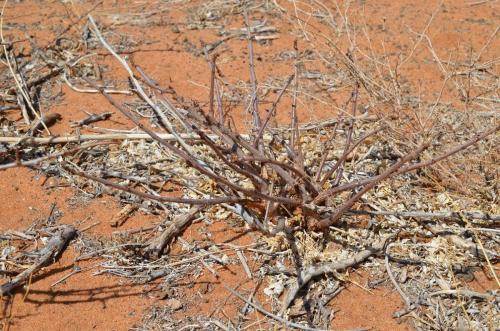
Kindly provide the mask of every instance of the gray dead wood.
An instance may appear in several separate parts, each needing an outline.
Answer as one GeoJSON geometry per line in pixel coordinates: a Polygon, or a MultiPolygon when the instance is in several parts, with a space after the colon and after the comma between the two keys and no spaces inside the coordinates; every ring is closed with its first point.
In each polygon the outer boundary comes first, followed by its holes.
{"type": "Polygon", "coordinates": [[[360,252],[356,255],[343,261],[323,263],[323,264],[308,266],[303,269],[297,279],[297,281],[289,291],[283,302],[280,314],[282,317],[285,312],[293,301],[300,290],[302,288],[313,278],[325,274],[332,273],[336,271],[343,270],[356,265],[362,262],[381,251],[383,249],[388,238],[385,238],[375,245],[360,252]]]}
{"type": "Polygon", "coordinates": [[[470,241],[460,236],[450,232],[448,229],[437,226],[433,226],[427,223],[426,228],[430,231],[435,235],[441,236],[447,239],[450,244],[454,245],[466,250],[471,254],[478,257],[485,259],[487,258],[492,259],[497,259],[500,255],[498,252],[492,250],[486,249],[482,250],[476,242],[470,241]],[[488,256],[484,255],[488,253],[488,256]]]}
{"type": "Polygon", "coordinates": [[[435,292],[428,294],[431,296],[446,295],[460,297],[476,298],[477,299],[488,301],[494,300],[495,298],[499,298],[498,294],[494,294],[482,293],[470,290],[460,289],[458,290],[443,290],[435,292]]]}
{"type": "Polygon", "coordinates": [[[186,228],[192,222],[196,215],[204,207],[198,206],[191,208],[188,213],[175,217],[171,223],[167,227],[162,234],[151,241],[146,250],[150,254],[161,255],[164,250],[170,242],[186,228]]]}
{"type": "Polygon", "coordinates": [[[361,214],[374,215],[391,216],[413,218],[436,219],[441,219],[462,220],[462,216],[467,218],[480,220],[491,221],[497,222],[500,221],[500,214],[494,214],[486,213],[475,211],[453,212],[454,211],[435,212],[413,211],[404,212],[400,211],[390,211],[386,210],[376,211],[354,210],[349,210],[346,214],[361,214]]]}
{"type": "Polygon", "coordinates": [[[125,223],[126,221],[134,211],[138,209],[139,207],[138,205],[128,204],[123,208],[116,214],[115,214],[110,222],[110,226],[113,227],[119,227],[125,223]]]}
{"type": "Polygon", "coordinates": [[[0,295],[5,295],[10,294],[12,290],[23,285],[33,274],[42,268],[51,264],[57,261],[67,247],[70,241],[76,236],[77,232],[73,226],[67,225],[58,233],[51,238],[43,249],[38,254],[40,259],[30,267],[0,287],[0,295]]]}
{"type": "Polygon", "coordinates": [[[223,284],[224,287],[235,296],[261,313],[273,319],[282,323],[288,327],[296,328],[298,329],[312,331],[318,331],[322,329],[320,329],[307,327],[307,326],[292,322],[285,319],[266,310],[259,305],[248,300],[241,295],[233,289],[223,284]]]}
{"type": "MultiPolygon", "coordinates": [[[[38,137],[0,137],[0,143],[4,143],[15,144],[22,143],[26,145],[42,145],[49,144],[76,143],[92,140],[100,141],[103,140],[154,140],[148,133],[136,132],[138,133],[122,133],[100,134],[86,134],[80,135],[60,136],[38,137]]],[[[199,140],[200,136],[193,134],[180,134],[181,137],[186,140],[199,140]]],[[[160,138],[165,140],[172,141],[176,139],[172,134],[158,133],[157,134],[160,138]]],[[[215,139],[215,135],[209,135],[210,138],[215,139]]]]}
{"type": "Polygon", "coordinates": [[[87,125],[100,121],[104,121],[108,119],[112,116],[113,112],[101,112],[103,113],[94,114],[90,114],[85,118],[79,121],[75,122],[71,124],[71,127],[78,127],[87,125]]]}

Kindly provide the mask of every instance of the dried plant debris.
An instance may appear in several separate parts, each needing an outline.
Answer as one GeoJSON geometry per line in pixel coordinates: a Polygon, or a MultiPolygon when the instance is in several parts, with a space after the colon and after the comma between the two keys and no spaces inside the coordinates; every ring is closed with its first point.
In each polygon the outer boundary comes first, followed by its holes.
{"type": "MultiPolygon", "coordinates": [[[[163,304],[152,307],[135,330],[187,329],[246,329],[255,326],[247,314],[259,312],[262,328],[328,329],[335,314],[328,303],[347,286],[346,271],[360,267],[381,285],[396,289],[406,307],[393,315],[419,329],[495,329],[499,324],[499,289],[479,292],[469,285],[480,269],[498,284],[499,238],[498,118],[495,112],[499,82],[492,63],[467,65],[457,61],[452,75],[463,102],[485,110],[463,112],[439,100],[430,102],[411,92],[411,85],[402,76],[395,82],[373,62],[331,49],[285,50],[270,58],[291,63],[290,76],[268,76],[260,82],[256,80],[253,43],[278,38],[282,32],[271,22],[282,10],[275,1],[215,1],[192,4],[164,0],[158,13],[112,15],[112,26],[102,26],[89,15],[78,41],[60,37],[48,48],[32,47],[31,53],[23,56],[9,48],[3,58],[16,64],[14,78],[6,69],[0,72],[1,117],[0,170],[25,165],[50,176],[61,177],[77,191],[71,202],[76,205],[103,195],[113,195],[123,206],[110,225],[116,228],[112,236],[99,237],[56,222],[57,212],[24,231],[11,231],[1,234],[0,273],[6,277],[1,293],[7,293],[23,285],[31,274],[58,257],[69,243],[77,250],[76,260],[96,259],[95,275],[106,274],[157,287],[162,293],[163,304]],[[132,24],[146,26],[173,4],[189,7],[182,29],[215,29],[220,40],[201,49],[185,38],[184,47],[206,58],[213,73],[207,107],[153,81],[139,67],[132,68],[123,53],[138,47],[138,42],[112,29],[133,17],[132,24]],[[77,132],[65,137],[47,137],[50,124],[38,106],[56,102],[61,83],[80,93],[100,93],[137,129],[85,136],[77,132]],[[207,274],[217,278],[221,270],[239,265],[256,289],[220,288],[235,300],[239,316],[178,316],[197,305],[197,298],[188,298],[182,285],[207,274]],[[209,53],[217,51],[219,44],[232,38],[247,39],[250,80],[228,84],[209,53]],[[183,240],[182,231],[198,222],[204,229],[220,221],[236,230],[260,233],[251,245],[239,246],[214,241],[210,233],[202,233],[204,240],[183,240]],[[298,108],[306,110],[312,100],[329,104],[333,92],[342,101],[335,103],[339,116],[327,121],[299,124],[298,108]],[[119,228],[133,212],[160,215],[162,221],[133,231],[119,228]],[[247,132],[238,132],[225,106],[244,105],[249,120],[247,132]],[[128,74],[127,79],[112,77],[109,61],[104,64],[91,52],[108,52],[128,74]],[[283,97],[290,101],[288,126],[276,125],[276,110],[283,97]],[[244,17],[245,28],[225,28],[236,17],[244,17]],[[2,116],[16,110],[22,123],[2,116]],[[123,104],[111,95],[117,93],[131,96],[123,104]],[[44,244],[41,250],[32,249],[39,241],[44,244]],[[272,105],[263,112],[263,100],[272,105]],[[308,65],[319,60],[321,67],[308,65]]],[[[93,113],[72,124],[79,130],[110,117],[111,112],[93,113]]],[[[310,15],[337,32],[345,28],[322,9],[310,15]]]]}
{"type": "Polygon", "coordinates": [[[77,235],[77,231],[73,226],[56,224],[60,214],[53,204],[49,216],[45,219],[34,222],[32,226],[24,231],[18,231],[10,230],[0,236],[2,250],[1,255],[0,273],[8,277],[0,287],[0,292],[1,296],[11,295],[15,291],[25,285],[29,286],[34,275],[58,260],[64,252],[70,243],[77,235]]]}
{"type": "MultiPolygon", "coordinates": [[[[187,29],[204,29],[208,28],[217,29],[224,29],[224,26],[237,16],[241,16],[244,10],[248,10],[251,14],[257,15],[265,13],[265,17],[272,17],[279,13],[279,8],[276,3],[265,1],[254,1],[249,5],[243,1],[224,0],[222,1],[216,0],[218,1],[203,2],[192,7],[188,8],[187,23],[187,29]]],[[[265,32],[275,32],[275,28],[262,30],[262,26],[256,26],[254,32],[260,33],[265,32]]]]}
{"type": "MultiPolygon", "coordinates": [[[[401,317],[405,316],[418,326],[422,316],[452,328],[459,328],[468,318],[480,323],[495,323],[493,317],[497,311],[496,293],[477,293],[467,288],[467,281],[486,264],[485,254],[492,263],[498,260],[498,240],[496,230],[491,227],[499,221],[470,219],[460,213],[462,206],[494,215],[499,213],[496,204],[487,201],[481,193],[473,194],[461,190],[438,192],[428,189],[429,168],[418,174],[402,175],[379,185],[363,197],[361,208],[342,218],[326,237],[302,229],[309,216],[299,209],[283,219],[285,229],[296,229],[290,234],[279,229],[279,218],[275,226],[277,235],[262,238],[262,248],[285,255],[270,260],[266,255],[266,262],[257,273],[267,285],[264,291],[279,312],[283,307],[283,295],[293,289],[297,275],[295,270],[283,267],[287,262],[299,259],[301,268],[315,270],[324,265],[342,263],[381,240],[381,236],[394,236],[385,251],[380,248],[364,266],[376,277],[385,278],[384,256],[388,256],[390,270],[410,303],[407,311],[394,313],[401,317]],[[456,216],[445,218],[452,222],[442,223],[439,219],[433,220],[431,215],[450,210],[457,211],[456,216]],[[415,216],[403,217],[397,213],[416,211],[415,216]],[[376,211],[392,211],[384,216],[377,215],[376,211]],[[445,318],[445,313],[454,315],[455,319],[445,318]],[[418,212],[428,213],[426,217],[419,217],[418,212]],[[484,251],[476,245],[480,239],[484,251]],[[476,238],[472,229],[479,229],[476,238]],[[435,310],[436,305],[440,306],[440,311],[435,310]],[[459,305],[461,301],[465,311],[459,305]]],[[[171,215],[166,221],[145,233],[134,235],[117,236],[114,240],[93,248],[87,245],[81,254],[86,257],[97,253],[107,261],[101,264],[99,273],[107,273],[143,282],[163,278],[165,284],[173,284],[187,273],[201,273],[211,261],[210,255],[217,255],[217,250],[207,252],[205,248],[187,247],[185,262],[156,254],[159,250],[151,250],[151,244],[160,239],[177,216],[188,215],[188,210],[174,204],[145,199],[129,193],[109,189],[99,183],[87,180],[61,169],[62,173],[87,194],[96,196],[107,192],[115,195],[125,203],[139,204],[144,211],[171,215]],[[196,259],[197,255],[207,256],[196,259]]],[[[96,149],[90,154],[85,153],[66,159],[83,172],[106,179],[115,179],[115,183],[123,186],[133,184],[144,188],[144,192],[151,192],[171,181],[172,192],[180,196],[193,199],[205,196],[218,196],[217,184],[210,179],[185,166],[185,161],[173,154],[163,150],[159,144],[145,141],[126,140],[121,145],[96,149]]],[[[346,160],[343,172],[344,180],[361,180],[378,175],[399,158],[405,146],[397,142],[382,139],[359,145],[354,155],[346,160]]],[[[334,127],[325,127],[319,130],[313,127],[300,136],[305,151],[303,159],[313,174],[320,165],[315,161],[323,152],[322,140],[332,135],[334,127]]],[[[204,162],[213,166],[233,183],[252,189],[253,184],[226,165],[218,163],[216,154],[200,143],[193,143],[190,150],[204,162]]],[[[308,290],[310,296],[315,297],[315,325],[326,325],[330,314],[325,306],[328,296],[315,294],[333,286],[330,295],[337,291],[328,279],[314,283],[308,290]]],[[[211,222],[242,217],[234,214],[232,209],[222,206],[215,206],[200,212],[196,217],[211,222]]],[[[339,195],[317,210],[324,213],[333,212],[349,195],[339,195]]],[[[287,310],[289,317],[300,320],[303,300],[298,296],[287,310]]],[[[354,142],[371,131],[372,122],[359,122],[353,134],[354,142]]],[[[342,150],[334,150],[324,163],[324,171],[330,171],[343,154],[342,150]]],[[[473,158],[494,142],[484,141],[480,148],[466,152],[464,157],[473,158]]],[[[285,148],[275,148],[276,160],[286,160],[287,152],[285,148]]],[[[475,187],[488,187],[486,178],[474,178],[475,187]]],[[[485,171],[491,171],[494,164],[486,158],[483,166],[485,171]]],[[[42,164],[42,169],[58,166],[58,161],[42,164]]],[[[167,323],[171,315],[161,315],[158,323],[167,323]]],[[[335,269],[325,269],[327,273],[337,277],[335,269]]],[[[289,130],[281,133],[284,140],[289,139],[289,130]]],[[[348,131],[349,124],[343,124],[338,130],[348,131]]],[[[326,189],[332,187],[332,182],[326,182],[326,189]]],[[[236,258],[229,263],[239,263],[236,258]]],[[[439,143],[432,148],[440,149],[439,143]]],[[[209,243],[216,248],[218,243],[209,243]]]]}

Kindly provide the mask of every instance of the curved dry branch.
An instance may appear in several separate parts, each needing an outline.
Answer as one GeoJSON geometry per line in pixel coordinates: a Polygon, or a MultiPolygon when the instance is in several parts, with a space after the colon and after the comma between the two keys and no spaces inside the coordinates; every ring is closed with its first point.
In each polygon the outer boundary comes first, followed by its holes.
{"type": "MultiPolygon", "coordinates": [[[[394,176],[402,174],[425,167],[432,165],[457,153],[468,148],[490,135],[500,130],[500,124],[494,127],[477,135],[466,142],[433,159],[401,167],[395,172],[390,175],[394,176]]],[[[375,181],[379,182],[384,175],[382,174],[377,176],[349,183],[321,192],[312,202],[312,204],[319,205],[331,196],[335,194],[353,189],[357,187],[369,184],[375,181]]]]}
{"type": "Polygon", "coordinates": [[[300,273],[297,278],[297,281],[289,291],[283,302],[280,315],[283,315],[295,298],[298,293],[311,279],[325,274],[332,273],[336,271],[343,270],[356,265],[366,260],[379,252],[384,248],[385,244],[390,237],[386,237],[376,244],[371,247],[364,250],[352,257],[338,262],[331,262],[305,267],[300,273]]]}

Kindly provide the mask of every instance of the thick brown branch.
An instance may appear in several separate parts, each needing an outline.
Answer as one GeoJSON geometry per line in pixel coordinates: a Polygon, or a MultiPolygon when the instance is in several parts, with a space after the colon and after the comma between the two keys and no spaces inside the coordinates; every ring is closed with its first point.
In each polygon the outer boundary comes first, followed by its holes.
{"type": "Polygon", "coordinates": [[[253,157],[249,156],[242,159],[245,161],[255,161],[265,163],[273,164],[289,170],[293,172],[299,176],[299,179],[303,180],[313,194],[317,194],[320,188],[314,183],[307,173],[283,162],[278,161],[271,159],[260,157],[253,157]]]}
{"type": "Polygon", "coordinates": [[[253,42],[249,24],[249,20],[246,8],[243,11],[243,12],[247,35],[248,46],[250,75],[252,88],[252,94],[251,98],[252,112],[254,120],[254,128],[258,129],[262,126],[258,105],[258,101],[257,80],[255,70],[254,57],[253,42]]]}
{"type": "Polygon", "coordinates": [[[262,126],[260,128],[257,134],[254,145],[258,145],[259,140],[262,138],[263,133],[266,128],[271,117],[274,116],[277,106],[279,103],[286,90],[293,79],[295,75],[296,74],[292,74],[287,81],[284,86],[279,93],[276,99],[273,103],[272,106],[267,115],[262,126]]]}
{"type": "MultiPolygon", "coordinates": [[[[139,121],[123,107],[118,103],[108,94],[101,90],[101,92],[111,104],[127,117],[142,130],[147,133],[156,141],[165,147],[173,153],[184,159],[191,166],[203,174],[220,184],[222,184],[234,190],[242,193],[250,197],[257,198],[292,205],[300,204],[300,201],[283,197],[275,197],[260,193],[254,190],[245,189],[232,183],[223,177],[217,175],[200,163],[200,161],[159,136],[156,133],[145,126],[139,121]]],[[[94,88],[98,88],[95,84],[94,88]]]]}
{"type": "MultiPolygon", "coordinates": [[[[240,146],[245,149],[252,154],[253,157],[267,159],[265,155],[251,144],[246,141],[238,134],[233,132],[227,128],[223,126],[217,125],[211,117],[203,113],[205,120],[204,124],[211,129],[213,133],[221,137],[221,139],[229,145],[234,145],[238,148],[240,146]]],[[[293,187],[296,183],[293,177],[291,177],[289,173],[279,166],[275,164],[271,164],[271,168],[290,185],[293,187]]],[[[237,149],[238,156],[244,159],[246,157],[241,151],[237,149]]],[[[307,192],[303,192],[306,199],[309,197],[307,192]]],[[[197,116],[198,117],[202,115],[193,113],[189,115],[197,116]]],[[[201,121],[198,119],[199,123],[201,121]]],[[[296,204],[300,204],[300,202],[296,204]]]]}
{"type": "Polygon", "coordinates": [[[335,176],[334,186],[337,186],[342,178],[345,160],[348,154],[352,141],[352,137],[354,129],[356,117],[357,107],[359,92],[359,84],[360,83],[356,82],[355,87],[352,94],[352,116],[348,130],[346,143],[344,152],[345,156],[339,160],[337,168],[338,168],[336,178],[335,176]]]}
{"type": "Polygon", "coordinates": [[[267,187],[266,181],[259,175],[243,168],[238,167],[234,162],[230,162],[223,154],[218,146],[216,146],[214,142],[205,134],[199,129],[195,129],[198,134],[202,139],[216,154],[226,165],[235,171],[250,179],[253,183],[260,187],[267,187]]]}
{"type": "Polygon", "coordinates": [[[400,174],[432,165],[447,158],[452,155],[457,153],[471,146],[490,135],[500,130],[500,124],[482,133],[478,134],[473,138],[461,145],[457,146],[449,151],[435,158],[401,168],[396,174],[400,174]]]}

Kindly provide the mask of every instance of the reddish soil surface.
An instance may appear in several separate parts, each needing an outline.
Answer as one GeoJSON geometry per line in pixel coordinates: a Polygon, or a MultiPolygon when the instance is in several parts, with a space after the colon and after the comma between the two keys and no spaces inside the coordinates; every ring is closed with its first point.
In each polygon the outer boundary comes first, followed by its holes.
{"type": "MultiPolygon", "coordinates": [[[[152,304],[163,304],[153,285],[135,285],[117,278],[92,275],[93,269],[79,273],[54,287],[50,286],[70,272],[75,263],[75,252],[70,248],[57,263],[45,269],[34,278],[28,290],[17,292],[11,299],[3,298],[3,328],[11,330],[125,330],[137,323],[152,304]]],[[[208,96],[209,70],[204,59],[186,50],[187,41],[199,46],[201,40],[207,43],[219,40],[212,29],[190,30],[182,28],[188,8],[200,4],[198,0],[185,5],[177,4],[154,18],[165,23],[151,26],[118,24],[112,29],[142,43],[129,58],[163,86],[172,86],[179,96],[195,100],[206,106],[208,96]]],[[[35,171],[18,168],[0,172],[0,231],[26,229],[34,220],[46,218],[53,203],[63,212],[62,223],[76,224],[79,229],[99,221],[88,233],[108,237],[114,229],[109,226],[109,221],[121,208],[112,198],[104,197],[83,205],[71,206],[67,200],[75,194],[71,188],[58,187],[59,181],[55,178],[46,178],[35,171]]],[[[353,20],[366,21],[376,53],[382,52],[381,41],[385,41],[385,52],[393,54],[403,47],[410,47],[425,28],[440,1],[381,0],[377,1],[357,1],[350,10],[353,20]]],[[[434,48],[442,60],[458,60],[449,56],[469,47],[479,49],[488,41],[499,21],[500,8],[497,1],[486,1],[482,4],[472,5],[465,1],[450,0],[443,3],[428,29],[434,48]]],[[[74,19],[92,7],[91,3],[80,4],[76,1],[10,1],[4,11],[4,34],[10,37],[24,38],[30,34],[41,48],[53,40],[55,27],[61,28],[74,24],[73,33],[80,31],[84,24],[74,19]],[[15,28],[21,26],[27,31],[15,28]]],[[[383,288],[367,291],[355,285],[350,285],[331,304],[337,311],[332,325],[336,330],[370,327],[374,330],[409,330],[409,327],[394,320],[391,315],[404,306],[395,291],[383,288]]],[[[221,284],[250,289],[242,267],[217,270],[221,278],[216,279],[208,272],[196,280],[192,289],[185,289],[186,296],[196,302],[199,291],[205,293],[197,306],[192,306],[181,314],[210,313],[229,294],[221,284]]],[[[271,23],[279,28],[281,36],[270,44],[256,46],[258,80],[263,81],[269,76],[285,77],[293,72],[292,61],[274,61],[273,57],[281,51],[291,50],[295,38],[290,21],[274,19],[271,23]]],[[[64,118],[51,129],[53,134],[71,134],[70,122],[87,116],[82,111],[113,111],[112,107],[100,95],[76,93],[62,84],[63,100],[44,111],[61,113],[64,118]]],[[[421,87],[423,97],[434,100],[441,89],[442,74],[433,61],[426,41],[415,48],[415,59],[403,68],[412,85],[421,87]]],[[[231,80],[249,81],[245,41],[236,38],[227,42],[227,49],[219,60],[220,70],[231,80]]],[[[301,115],[303,121],[317,120],[332,117],[331,103],[341,108],[350,90],[345,89],[331,99],[322,102],[301,100],[303,108],[301,115]]],[[[103,1],[93,12],[94,17],[105,24],[113,24],[112,14],[142,12],[142,5],[136,1],[103,1]]],[[[251,244],[254,234],[235,231],[233,227],[223,223],[216,223],[207,229],[215,242],[227,241],[240,244],[251,244]]],[[[109,76],[125,82],[126,74],[102,48],[97,60],[110,66],[109,76]]],[[[135,213],[120,229],[134,229],[159,221],[158,217],[135,213]]],[[[134,127],[122,116],[114,111],[113,120],[99,123],[99,127],[126,128],[134,127]]],[[[234,113],[237,126],[245,127],[249,120],[248,115],[241,111],[242,105],[236,105],[234,113]]],[[[228,298],[227,307],[215,313],[234,316],[238,299],[228,298]]],[[[200,225],[189,228],[182,236],[188,241],[200,237],[200,225]]],[[[457,97],[451,84],[444,89],[443,98],[451,102],[457,97]]],[[[286,110],[291,103],[288,98],[280,107],[278,121],[288,118],[286,110]]],[[[493,284],[485,277],[479,275],[476,288],[492,288],[493,284]]],[[[485,57],[500,49],[498,36],[492,40],[485,57]]],[[[240,16],[231,19],[226,28],[244,26],[240,16]]],[[[299,39],[299,49],[322,46],[299,39]]],[[[277,1],[282,7],[293,12],[293,3],[286,1],[277,1]]],[[[77,263],[83,270],[94,262],[77,263]]],[[[309,68],[322,67],[317,63],[306,63],[309,68]]],[[[366,44],[368,40],[360,38],[359,42],[366,44]]],[[[362,284],[366,278],[357,279],[362,284]]],[[[271,96],[266,105],[273,101],[271,96]]]]}
{"type": "MultiPolygon", "coordinates": [[[[50,286],[72,271],[72,267],[76,265],[85,270],[97,261],[75,263],[75,252],[70,248],[57,263],[46,269],[33,279],[28,291],[16,293],[12,299],[3,298],[3,326],[12,330],[77,330],[124,330],[140,319],[144,311],[153,301],[143,287],[135,285],[106,276],[92,277],[93,269],[76,274],[56,286],[50,286]]],[[[58,209],[63,212],[61,223],[74,224],[81,228],[97,222],[100,223],[87,231],[102,236],[110,235],[113,229],[108,222],[121,208],[109,198],[94,200],[88,204],[75,207],[69,207],[66,200],[75,193],[70,189],[46,189],[53,181],[26,169],[17,169],[3,172],[0,178],[0,186],[2,194],[2,201],[0,208],[2,219],[1,230],[20,230],[29,227],[35,220],[44,219],[48,216],[52,203],[56,203],[58,209]]],[[[138,215],[123,225],[123,229],[140,227],[155,222],[155,218],[143,215],[138,215]]]]}

